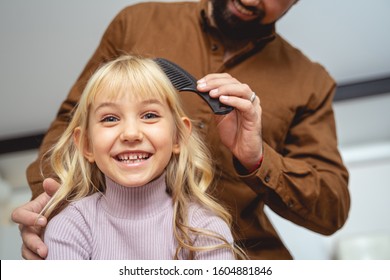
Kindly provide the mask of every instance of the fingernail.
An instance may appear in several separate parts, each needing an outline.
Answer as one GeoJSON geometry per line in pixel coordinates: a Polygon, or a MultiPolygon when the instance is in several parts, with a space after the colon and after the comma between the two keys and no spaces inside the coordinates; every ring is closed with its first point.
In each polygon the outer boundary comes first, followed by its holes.
{"type": "Polygon", "coordinates": [[[200,88],[205,88],[206,87],[206,83],[198,83],[197,87],[200,88]]]}
{"type": "Polygon", "coordinates": [[[203,78],[197,81],[198,85],[200,83],[205,83],[205,79],[203,78]]]}
{"type": "Polygon", "coordinates": [[[208,93],[212,96],[213,96],[218,93],[218,89],[213,89],[208,93]]]}
{"type": "Polygon", "coordinates": [[[221,95],[220,98],[222,100],[228,100],[229,97],[224,95],[221,95]]]}
{"type": "Polygon", "coordinates": [[[45,226],[45,219],[41,217],[39,218],[38,219],[36,223],[38,226],[45,226]]]}
{"type": "Polygon", "coordinates": [[[37,254],[41,257],[42,257],[40,253],[40,249],[37,249],[37,254]]]}

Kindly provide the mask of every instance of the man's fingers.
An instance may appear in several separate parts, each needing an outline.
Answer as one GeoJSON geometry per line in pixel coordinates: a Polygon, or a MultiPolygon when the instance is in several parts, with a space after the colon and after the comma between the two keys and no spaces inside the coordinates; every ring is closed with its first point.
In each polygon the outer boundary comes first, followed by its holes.
{"type": "Polygon", "coordinates": [[[51,178],[46,178],[43,182],[43,187],[45,191],[49,197],[52,197],[56,191],[57,191],[60,186],[60,184],[58,182],[51,178]]]}
{"type": "Polygon", "coordinates": [[[42,216],[37,213],[32,212],[22,207],[19,207],[13,211],[11,218],[15,223],[20,224],[20,229],[22,225],[23,226],[40,226],[42,227],[46,226],[47,220],[46,218],[42,216]]]}
{"type": "Polygon", "coordinates": [[[44,259],[42,258],[37,254],[28,249],[23,243],[21,251],[21,256],[22,254],[23,259],[30,260],[40,260],[44,259]]]}
{"type": "Polygon", "coordinates": [[[47,204],[53,195],[59,188],[59,184],[53,179],[46,179],[43,184],[45,192],[41,194],[33,200],[15,209],[12,213],[11,218],[15,223],[19,224],[19,228],[23,242],[22,251],[22,257],[25,259],[32,259],[36,260],[46,258],[48,250],[41,237],[42,229],[47,223],[46,217],[40,215],[41,212],[47,204]]]}
{"type": "Polygon", "coordinates": [[[33,225],[45,226],[47,221],[45,217],[40,216],[39,213],[42,211],[49,201],[54,193],[58,190],[59,184],[54,179],[48,178],[43,182],[43,186],[46,191],[33,200],[19,207],[14,210],[11,216],[12,220],[16,223],[28,226],[35,226],[33,225]]]}
{"type": "Polygon", "coordinates": [[[45,205],[46,205],[50,198],[46,193],[43,193],[35,199],[15,209],[12,213],[11,217],[14,222],[20,224],[28,226],[35,226],[33,225],[46,226],[46,218],[39,215],[45,205]]]}
{"type": "Polygon", "coordinates": [[[37,227],[22,227],[21,231],[21,235],[23,242],[22,250],[22,254],[23,258],[28,259],[41,259],[46,257],[47,255],[47,248],[45,244],[43,242],[40,236],[41,230],[41,228],[37,227]]]}

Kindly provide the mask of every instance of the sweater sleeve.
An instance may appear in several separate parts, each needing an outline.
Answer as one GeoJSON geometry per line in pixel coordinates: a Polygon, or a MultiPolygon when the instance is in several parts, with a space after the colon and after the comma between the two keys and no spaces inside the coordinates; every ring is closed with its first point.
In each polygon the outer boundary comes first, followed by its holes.
{"type": "Polygon", "coordinates": [[[91,253],[92,249],[91,242],[92,239],[90,230],[83,216],[77,208],[71,205],[70,205],[50,220],[44,234],[44,241],[48,248],[48,253],[47,260],[87,260],[91,258],[91,253]]]}
{"type": "MultiPolygon", "coordinates": [[[[197,228],[203,229],[216,234],[217,237],[206,236],[202,235],[196,235],[194,239],[194,247],[211,247],[219,245],[224,244],[224,241],[219,238],[220,237],[226,240],[229,244],[233,244],[234,240],[230,229],[228,225],[220,218],[215,215],[209,211],[200,207],[194,207],[192,214],[190,211],[190,223],[192,227],[197,228]]],[[[194,259],[199,260],[234,260],[235,258],[234,254],[232,250],[228,248],[212,248],[212,249],[203,251],[199,251],[195,253],[194,259]]]]}

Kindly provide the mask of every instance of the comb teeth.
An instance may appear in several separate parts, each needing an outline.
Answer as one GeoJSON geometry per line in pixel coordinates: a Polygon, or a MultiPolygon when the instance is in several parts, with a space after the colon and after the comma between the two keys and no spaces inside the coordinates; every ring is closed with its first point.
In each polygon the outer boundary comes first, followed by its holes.
{"type": "Polygon", "coordinates": [[[179,91],[190,91],[194,92],[200,96],[210,107],[215,114],[226,114],[232,111],[234,109],[231,107],[220,103],[218,99],[209,97],[208,92],[199,92],[197,89],[197,82],[195,78],[179,66],[165,59],[161,58],[155,58],[154,60],[157,64],[163,71],[169,79],[175,88],[179,91]]]}
{"type": "Polygon", "coordinates": [[[179,67],[175,64],[166,60],[159,58],[158,58],[154,60],[156,61],[156,62],[161,68],[165,73],[174,86],[178,91],[196,91],[196,82],[195,78],[183,69],[179,67]]]}
{"type": "Polygon", "coordinates": [[[179,90],[184,87],[188,87],[192,85],[191,81],[187,79],[187,80],[185,79],[181,76],[177,75],[177,72],[170,69],[166,67],[162,66],[162,68],[165,73],[168,77],[174,86],[179,90]]]}

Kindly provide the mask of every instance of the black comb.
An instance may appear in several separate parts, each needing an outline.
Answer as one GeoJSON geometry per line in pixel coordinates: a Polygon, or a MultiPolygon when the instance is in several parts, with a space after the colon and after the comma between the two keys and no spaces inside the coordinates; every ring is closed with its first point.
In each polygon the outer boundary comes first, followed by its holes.
{"type": "Polygon", "coordinates": [[[227,114],[233,110],[233,107],[222,104],[217,98],[211,98],[208,92],[200,92],[196,89],[197,83],[196,79],[190,74],[182,68],[176,64],[166,59],[162,58],[156,58],[153,60],[157,63],[167,76],[175,88],[179,91],[190,91],[196,93],[206,101],[214,113],[220,115],[227,114]]]}

